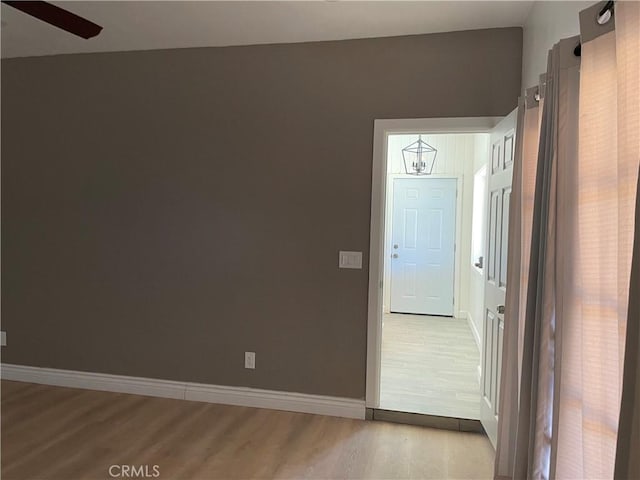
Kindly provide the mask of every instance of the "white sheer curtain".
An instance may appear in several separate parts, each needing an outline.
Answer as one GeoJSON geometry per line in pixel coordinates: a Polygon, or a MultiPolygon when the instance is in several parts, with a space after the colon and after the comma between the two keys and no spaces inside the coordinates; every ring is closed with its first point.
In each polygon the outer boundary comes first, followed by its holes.
{"type": "MultiPolygon", "coordinates": [[[[521,208],[521,222],[520,226],[522,237],[521,245],[520,284],[519,312],[518,319],[519,326],[518,343],[518,351],[522,353],[523,337],[524,313],[526,306],[526,296],[528,285],[528,276],[531,248],[532,226],[534,206],[537,163],[541,118],[544,102],[545,75],[541,80],[540,86],[527,90],[525,98],[526,109],[524,116],[523,148],[521,184],[522,199],[521,208]]],[[[522,367],[522,359],[520,354],[518,360],[518,372],[522,367]]]]}
{"type": "MultiPolygon", "coordinates": [[[[640,197],[636,186],[635,240],[630,285],[623,387],[616,456],[615,475],[616,479],[640,478],[640,197]]],[[[616,23],[616,46],[618,109],[618,156],[630,170],[625,175],[633,176],[633,168],[640,164],[640,4],[624,2],[618,5],[618,17],[616,23]]],[[[630,181],[620,193],[625,196],[631,196],[633,187],[630,181]]]]}
{"type": "Polygon", "coordinates": [[[496,460],[496,478],[606,479],[615,478],[640,478],[640,364],[640,284],[640,271],[630,281],[640,150],[640,2],[615,2],[615,24],[600,25],[595,21],[603,3],[581,12],[582,55],[580,68],[567,54],[567,39],[551,51],[538,152],[530,264],[521,257],[527,249],[526,226],[525,147],[522,143],[522,169],[514,179],[520,198],[511,200],[518,209],[517,227],[510,225],[510,237],[521,243],[508,251],[518,260],[508,281],[501,391],[501,412],[496,460]]]}
{"type": "MultiPolygon", "coordinates": [[[[590,39],[583,34],[579,116],[579,156],[577,172],[577,244],[573,254],[574,269],[569,273],[569,285],[566,298],[569,309],[562,320],[562,347],[559,362],[560,371],[556,428],[553,436],[557,438],[556,478],[613,478],[620,407],[633,237],[635,200],[639,162],[637,155],[628,155],[629,127],[635,126],[636,145],[638,136],[637,109],[633,119],[628,117],[631,109],[628,87],[638,88],[638,67],[636,62],[634,75],[626,71],[630,65],[619,61],[622,50],[638,49],[639,26],[632,32],[623,27],[639,5],[634,2],[617,2],[615,13],[617,29],[590,39]]],[[[594,28],[594,11],[581,16],[581,28],[594,28]]]]}
{"type": "MultiPolygon", "coordinates": [[[[630,288],[622,397],[618,436],[614,477],[620,480],[640,477],[640,282],[640,178],[636,192],[635,236],[630,288]]],[[[618,73],[618,151],[619,157],[628,159],[631,163],[640,161],[640,74],[640,3],[629,4],[619,5],[620,17],[617,22],[617,35],[619,39],[616,52],[618,73]]]]}
{"type": "Polygon", "coordinates": [[[522,154],[514,168],[514,182],[511,206],[517,213],[510,217],[509,255],[510,260],[505,317],[505,340],[502,365],[501,396],[495,474],[497,478],[548,478],[551,470],[552,429],[553,421],[556,342],[557,290],[563,286],[563,276],[557,274],[556,264],[564,261],[572,247],[566,231],[571,219],[571,211],[563,207],[567,204],[565,185],[574,177],[577,158],[577,103],[579,60],[572,53],[580,39],[576,38],[562,40],[549,54],[548,71],[544,78],[542,120],[534,109],[528,109],[524,118],[525,127],[517,147],[522,154]]]}

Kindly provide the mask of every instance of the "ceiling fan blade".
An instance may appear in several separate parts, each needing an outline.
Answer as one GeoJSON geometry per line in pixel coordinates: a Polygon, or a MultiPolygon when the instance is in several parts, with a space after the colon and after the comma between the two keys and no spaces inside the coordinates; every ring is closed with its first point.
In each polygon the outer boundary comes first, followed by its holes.
{"type": "Polygon", "coordinates": [[[18,1],[2,0],[2,2],[23,12],[66,31],[86,39],[94,37],[101,32],[102,27],[73,13],[45,1],[18,1]]]}

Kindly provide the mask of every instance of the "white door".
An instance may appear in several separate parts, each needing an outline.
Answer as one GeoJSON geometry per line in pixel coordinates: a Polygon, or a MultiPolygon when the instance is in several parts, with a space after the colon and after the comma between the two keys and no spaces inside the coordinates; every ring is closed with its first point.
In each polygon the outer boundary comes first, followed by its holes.
{"type": "Polygon", "coordinates": [[[391,295],[390,308],[391,312],[421,314],[444,315],[453,316],[455,229],[456,189],[456,179],[417,178],[413,179],[398,178],[393,181],[393,195],[391,249],[391,295]]]}
{"type": "Polygon", "coordinates": [[[488,201],[485,283],[485,294],[481,381],[481,421],[494,447],[496,444],[499,409],[499,387],[504,329],[504,314],[507,268],[507,251],[509,208],[515,147],[515,138],[517,110],[514,110],[497,125],[491,134],[489,162],[487,171],[488,183],[488,201]]]}

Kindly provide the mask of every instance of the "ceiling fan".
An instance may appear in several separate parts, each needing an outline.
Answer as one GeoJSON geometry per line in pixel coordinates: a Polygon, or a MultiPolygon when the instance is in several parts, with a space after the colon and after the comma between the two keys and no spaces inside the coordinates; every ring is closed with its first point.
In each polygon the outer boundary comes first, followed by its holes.
{"type": "Polygon", "coordinates": [[[102,27],[86,19],[64,9],[45,1],[20,1],[2,0],[2,3],[6,4],[38,19],[59,28],[83,38],[88,39],[96,36],[102,31],[102,27]]]}

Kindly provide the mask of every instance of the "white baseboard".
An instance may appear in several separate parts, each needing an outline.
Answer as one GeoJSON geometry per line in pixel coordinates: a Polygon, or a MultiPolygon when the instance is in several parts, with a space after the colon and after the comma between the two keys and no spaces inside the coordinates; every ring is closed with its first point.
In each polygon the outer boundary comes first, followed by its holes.
{"type": "Polygon", "coordinates": [[[334,416],[361,419],[365,418],[365,400],[267,390],[244,387],[233,387],[116,375],[6,364],[1,364],[1,379],[59,386],[104,391],[223,404],[334,416]]]}
{"type": "MultiPolygon", "coordinates": [[[[481,340],[480,335],[473,320],[471,313],[467,311],[463,311],[466,315],[467,321],[479,351],[482,355],[482,351],[481,340]]],[[[481,367],[479,364],[477,367],[477,379],[479,385],[481,382],[481,367]]]]}
{"type": "Polygon", "coordinates": [[[473,320],[470,312],[466,311],[462,311],[461,313],[464,313],[466,317],[469,326],[477,346],[480,352],[482,351],[480,334],[479,333],[473,320]]]}

